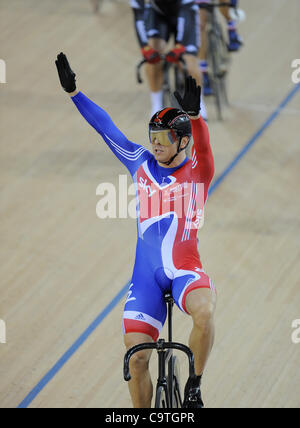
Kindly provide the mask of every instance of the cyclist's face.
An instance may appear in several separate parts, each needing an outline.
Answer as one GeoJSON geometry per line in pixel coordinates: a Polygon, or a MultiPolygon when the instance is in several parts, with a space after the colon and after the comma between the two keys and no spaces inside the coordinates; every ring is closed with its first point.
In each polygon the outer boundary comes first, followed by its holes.
{"type": "Polygon", "coordinates": [[[152,146],[153,153],[157,161],[165,162],[169,160],[173,156],[177,153],[177,139],[173,139],[171,135],[169,135],[169,131],[162,131],[160,132],[151,132],[150,135],[152,146]]]}
{"type": "MultiPolygon", "coordinates": [[[[153,153],[157,162],[165,163],[168,162],[171,158],[177,154],[177,150],[178,144],[172,144],[168,146],[164,146],[159,143],[158,139],[154,139],[152,145],[153,153]]],[[[187,136],[188,137],[183,137],[181,140],[181,148],[185,148],[189,142],[189,137],[187,136]]]]}
{"type": "Polygon", "coordinates": [[[177,145],[163,146],[159,143],[154,142],[152,145],[153,153],[155,157],[156,160],[160,162],[167,162],[170,158],[176,154],[177,150],[177,145]]]}

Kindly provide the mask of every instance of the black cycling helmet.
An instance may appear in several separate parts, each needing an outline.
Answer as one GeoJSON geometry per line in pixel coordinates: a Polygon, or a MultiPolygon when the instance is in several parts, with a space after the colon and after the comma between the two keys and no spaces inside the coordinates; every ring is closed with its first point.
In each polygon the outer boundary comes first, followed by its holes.
{"type": "Polygon", "coordinates": [[[189,143],[187,144],[185,148],[181,148],[180,145],[181,139],[186,136],[188,136],[190,141],[192,134],[191,123],[189,117],[185,112],[175,108],[166,108],[153,115],[150,121],[149,126],[149,135],[152,130],[158,131],[161,130],[173,130],[178,140],[177,150],[177,154],[171,158],[168,162],[165,162],[165,164],[169,165],[181,151],[186,149],[189,143]]]}
{"type": "Polygon", "coordinates": [[[191,137],[192,133],[191,127],[191,123],[189,117],[185,112],[175,108],[166,108],[154,114],[150,121],[149,126],[149,130],[163,130],[170,129],[174,130],[177,135],[180,139],[185,136],[191,137]]]}

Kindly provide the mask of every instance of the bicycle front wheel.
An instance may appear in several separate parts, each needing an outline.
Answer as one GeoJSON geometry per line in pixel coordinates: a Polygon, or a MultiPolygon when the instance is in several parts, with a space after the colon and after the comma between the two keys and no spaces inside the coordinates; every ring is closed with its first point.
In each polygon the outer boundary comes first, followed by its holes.
{"type": "Polygon", "coordinates": [[[171,100],[172,96],[171,91],[171,84],[169,78],[169,72],[170,64],[166,62],[165,62],[163,66],[163,88],[162,86],[163,94],[163,108],[170,107],[171,105],[171,100]]]}
{"type": "Polygon", "coordinates": [[[164,387],[164,386],[159,385],[156,392],[155,404],[155,408],[168,408],[168,405],[166,391],[164,387]]]}
{"type": "Polygon", "coordinates": [[[180,385],[180,379],[179,362],[178,358],[174,355],[172,358],[172,374],[168,374],[168,383],[170,388],[172,388],[172,408],[181,408],[182,406],[181,390],[180,385]],[[170,375],[174,376],[173,377],[172,382],[170,382],[170,375]]]}

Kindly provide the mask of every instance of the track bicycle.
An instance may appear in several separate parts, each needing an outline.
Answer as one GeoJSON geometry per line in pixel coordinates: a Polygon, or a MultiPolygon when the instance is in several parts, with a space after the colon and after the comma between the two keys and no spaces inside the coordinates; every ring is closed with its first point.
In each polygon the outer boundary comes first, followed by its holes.
{"type": "Polygon", "coordinates": [[[225,39],[223,30],[218,18],[217,12],[217,8],[222,7],[226,7],[230,8],[230,4],[226,3],[216,3],[212,2],[201,6],[201,8],[207,10],[208,14],[208,21],[206,30],[208,43],[208,55],[207,59],[209,66],[209,75],[212,86],[218,120],[222,120],[223,116],[223,105],[229,105],[227,93],[226,81],[230,60],[230,56],[227,43],[225,39]]]}
{"type": "Polygon", "coordinates": [[[188,356],[189,370],[189,375],[191,378],[195,377],[194,360],[194,356],[190,348],[183,344],[172,341],[172,317],[174,302],[172,295],[168,293],[164,295],[167,306],[168,316],[168,342],[161,338],[155,343],[144,343],[133,347],[126,352],[124,359],[124,377],[125,381],[129,381],[131,378],[129,368],[129,363],[132,356],[137,352],[148,349],[156,349],[158,356],[158,375],[154,406],[156,408],[183,408],[183,402],[181,394],[179,371],[179,363],[178,359],[173,353],[174,349],[184,352],[188,356]]]}

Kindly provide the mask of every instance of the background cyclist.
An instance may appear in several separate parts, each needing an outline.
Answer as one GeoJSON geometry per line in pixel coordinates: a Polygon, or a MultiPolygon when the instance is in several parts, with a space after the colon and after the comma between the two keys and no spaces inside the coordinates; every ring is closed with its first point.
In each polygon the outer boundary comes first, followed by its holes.
{"type": "MultiPolygon", "coordinates": [[[[211,0],[195,0],[200,8],[201,42],[201,47],[199,51],[200,67],[203,77],[203,93],[205,96],[212,95],[213,92],[211,87],[210,80],[208,74],[207,51],[208,48],[207,43],[207,38],[206,29],[208,14],[209,12],[203,8],[207,4],[211,3],[211,0]]],[[[237,31],[237,23],[230,16],[228,7],[220,7],[220,10],[225,19],[226,19],[228,32],[228,50],[231,52],[235,52],[239,50],[242,45],[242,40],[237,31]]],[[[237,8],[238,6],[238,0],[219,0],[219,3],[228,3],[230,7],[237,8]]]]}
{"type": "MultiPolygon", "coordinates": [[[[198,7],[193,0],[150,0],[148,3],[143,0],[129,0],[134,13],[134,19],[136,31],[142,54],[147,61],[146,69],[146,73],[151,95],[152,114],[163,108],[163,96],[162,85],[163,81],[162,64],[160,55],[167,54],[166,59],[171,62],[177,62],[182,55],[187,64],[188,72],[196,81],[199,86],[202,82],[202,78],[197,59],[200,45],[200,27],[198,7]],[[166,52],[168,41],[173,34],[175,37],[175,46],[170,52],[166,52]]],[[[207,117],[205,106],[201,99],[201,108],[202,116],[205,120],[207,117]]]]}

